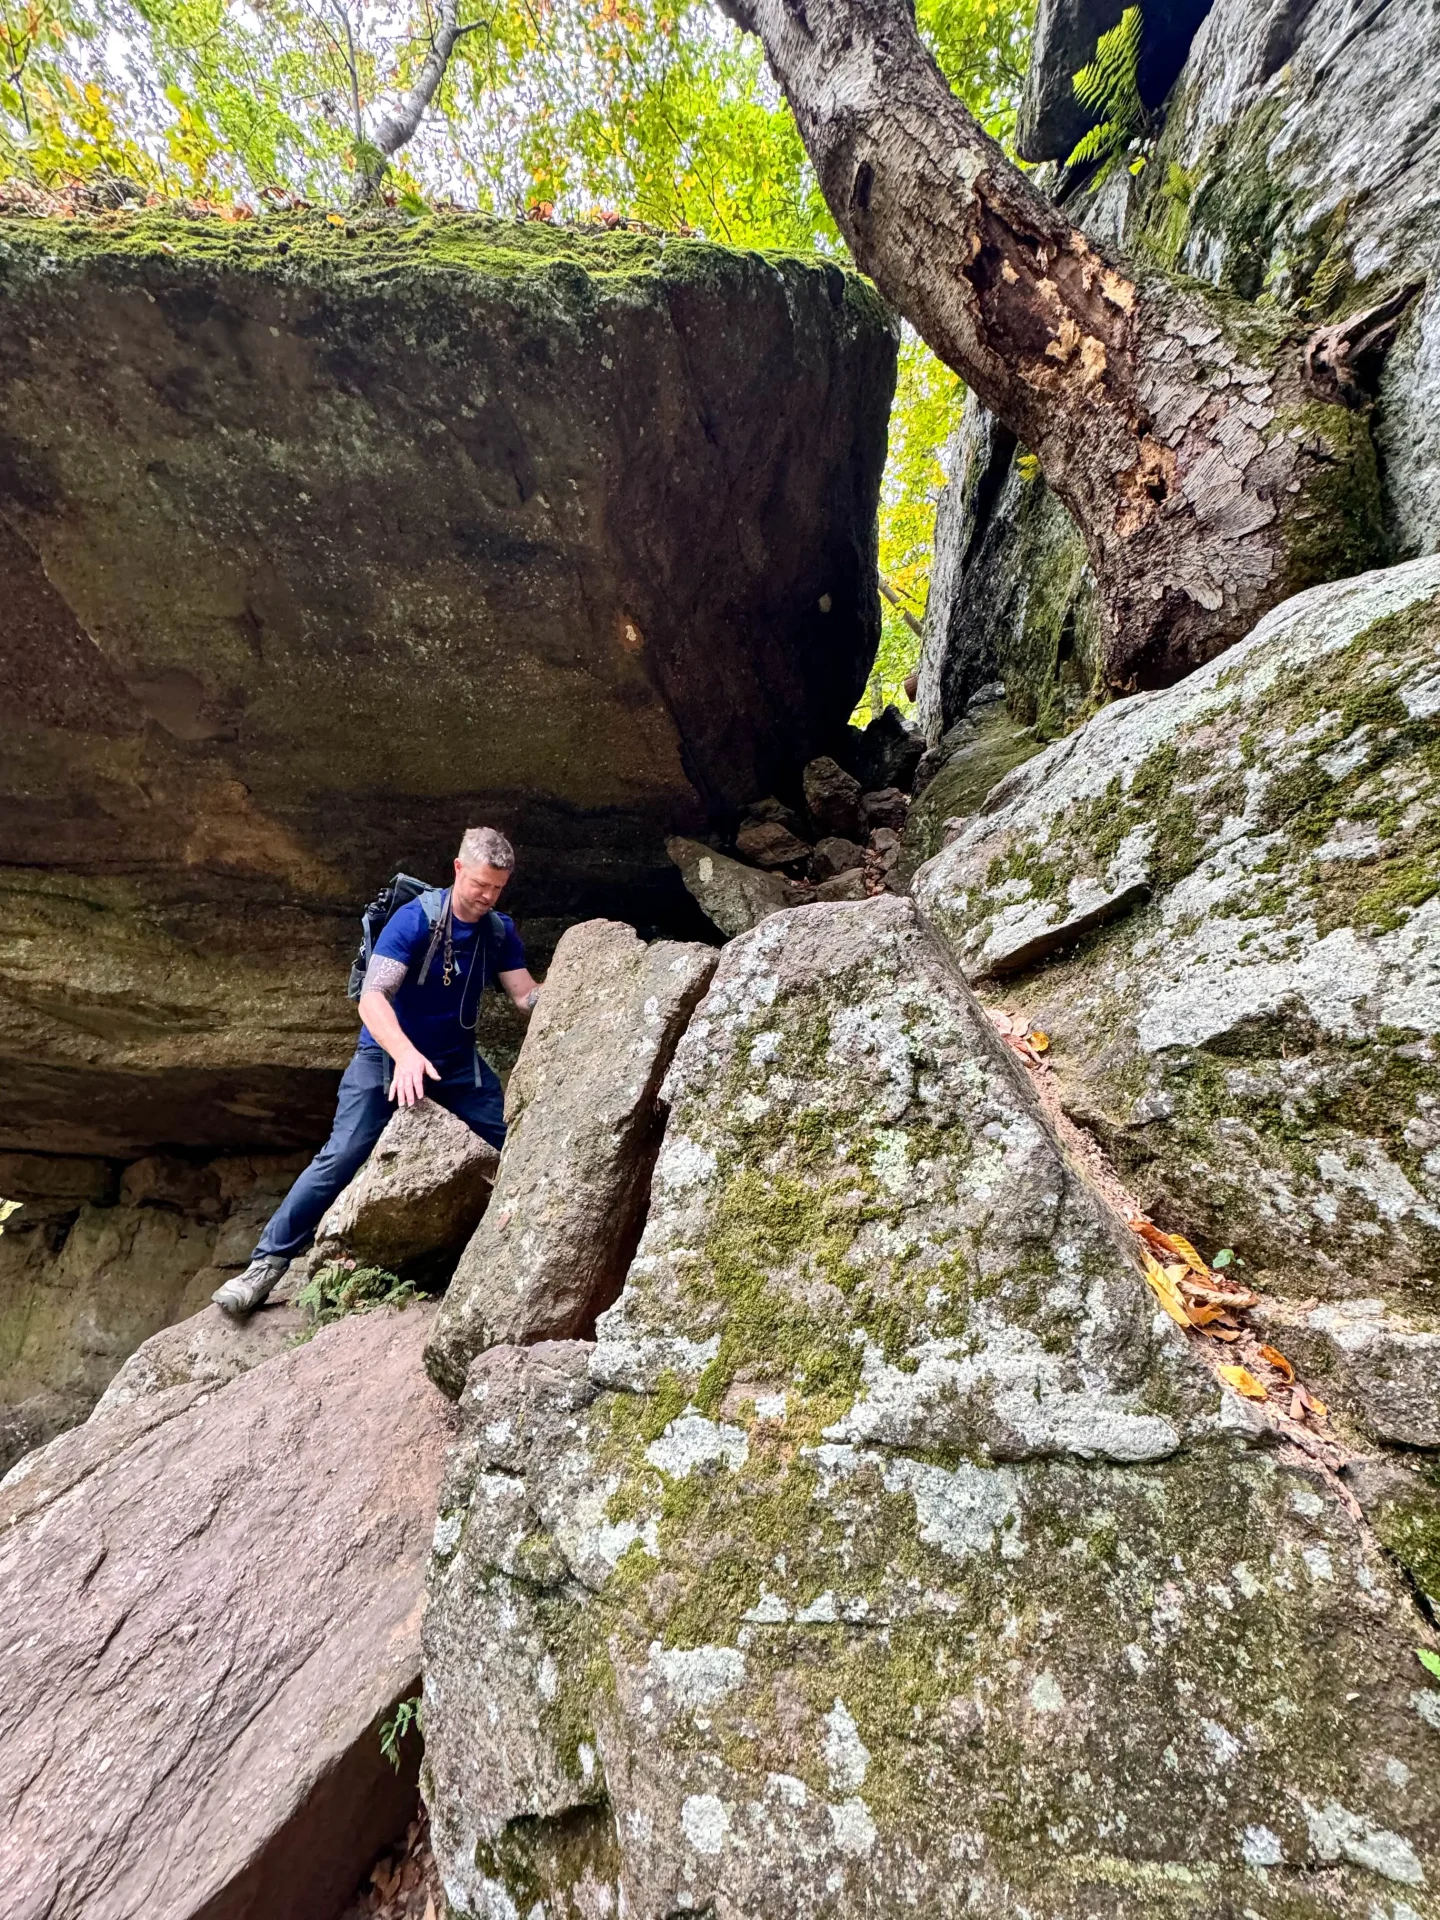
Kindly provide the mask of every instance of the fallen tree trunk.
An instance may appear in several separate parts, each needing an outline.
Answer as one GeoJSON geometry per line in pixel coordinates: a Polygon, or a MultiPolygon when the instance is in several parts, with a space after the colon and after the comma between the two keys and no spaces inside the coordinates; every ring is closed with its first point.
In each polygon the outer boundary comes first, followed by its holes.
{"type": "Polygon", "coordinates": [[[1264,610],[1303,586],[1364,568],[1378,553],[1380,522],[1374,454],[1364,413],[1344,403],[1339,383],[1304,348],[1303,332],[1284,317],[1124,262],[1071,224],[1005,156],[951,92],[901,0],[720,0],[733,20],[759,35],[793,110],[828,204],[858,263],[933,349],[1031,450],[1086,537],[1107,621],[1106,677],[1117,689],[1168,683],[1238,639],[1264,610]]]}

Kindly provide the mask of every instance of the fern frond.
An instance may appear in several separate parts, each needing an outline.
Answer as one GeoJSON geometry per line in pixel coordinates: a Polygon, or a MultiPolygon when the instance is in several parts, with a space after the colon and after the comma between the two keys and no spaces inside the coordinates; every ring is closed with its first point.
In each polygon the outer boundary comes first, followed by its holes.
{"type": "Polygon", "coordinates": [[[1094,59],[1073,76],[1074,93],[1083,105],[1098,116],[1098,124],[1085,134],[1068,156],[1066,166],[1084,165],[1097,161],[1112,162],[1147,121],[1139,89],[1138,72],[1143,32],[1143,16],[1139,5],[1127,7],[1115,27],[1097,39],[1094,59]]]}
{"type": "Polygon", "coordinates": [[[1142,9],[1137,5],[1126,8],[1116,26],[1098,38],[1094,59],[1073,76],[1074,92],[1083,105],[1107,119],[1125,118],[1133,107],[1140,107],[1138,71],[1143,33],[1142,9]]]}
{"type": "Polygon", "coordinates": [[[1066,166],[1076,166],[1114,157],[1126,143],[1127,130],[1114,121],[1105,121],[1090,129],[1076,145],[1068,157],[1066,166]]]}

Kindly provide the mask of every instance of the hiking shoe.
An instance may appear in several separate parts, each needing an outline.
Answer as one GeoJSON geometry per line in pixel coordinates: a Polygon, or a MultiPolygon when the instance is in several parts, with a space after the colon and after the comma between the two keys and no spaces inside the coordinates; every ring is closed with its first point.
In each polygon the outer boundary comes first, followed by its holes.
{"type": "Polygon", "coordinates": [[[265,1301],[290,1264],[287,1256],[256,1256],[244,1271],[231,1278],[212,1294],[212,1301],[230,1316],[239,1317],[254,1311],[265,1301]]]}

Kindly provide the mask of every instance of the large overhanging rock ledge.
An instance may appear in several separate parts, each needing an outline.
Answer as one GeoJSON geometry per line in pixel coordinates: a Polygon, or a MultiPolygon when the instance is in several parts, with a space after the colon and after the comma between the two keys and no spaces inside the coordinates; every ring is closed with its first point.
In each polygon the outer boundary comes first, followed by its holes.
{"type": "Polygon", "coordinates": [[[580,233],[462,218],[270,216],[247,225],[152,214],[0,223],[0,549],[8,588],[0,660],[8,743],[0,795],[0,1044],[8,1090],[0,1144],[126,1156],[156,1143],[287,1148],[314,1131],[354,1028],[339,988],[358,906],[396,865],[443,879],[459,825],[487,818],[511,831],[520,855],[513,903],[532,928],[603,912],[682,932],[689,907],[664,845],[789,780],[838,732],[862,687],[878,631],[873,528],[895,356],[893,325],[871,289],[831,264],[631,234],[580,233]]]}

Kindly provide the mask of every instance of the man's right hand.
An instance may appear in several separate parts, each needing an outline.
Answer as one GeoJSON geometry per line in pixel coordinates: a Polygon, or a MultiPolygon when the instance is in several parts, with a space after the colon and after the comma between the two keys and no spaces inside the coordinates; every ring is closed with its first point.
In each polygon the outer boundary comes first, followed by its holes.
{"type": "Polygon", "coordinates": [[[425,1077],[437,1080],[441,1077],[433,1064],[413,1048],[396,1061],[389,1098],[396,1100],[401,1107],[417,1105],[425,1096],[425,1077]]]}

